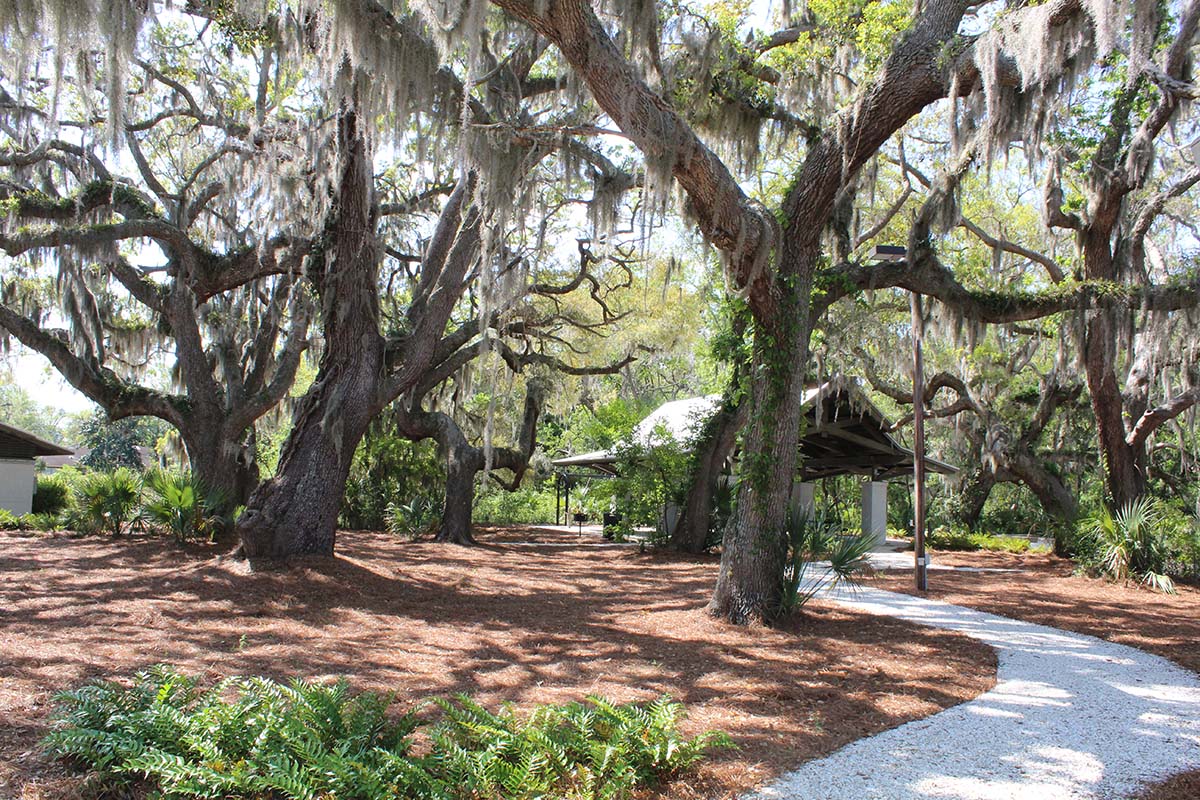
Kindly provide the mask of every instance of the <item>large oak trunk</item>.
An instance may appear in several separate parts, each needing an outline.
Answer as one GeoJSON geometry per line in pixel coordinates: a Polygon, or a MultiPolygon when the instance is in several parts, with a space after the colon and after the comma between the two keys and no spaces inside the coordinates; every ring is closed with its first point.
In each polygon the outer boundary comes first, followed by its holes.
{"type": "Polygon", "coordinates": [[[380,410],[384,364],[383,341],[379,333],[377,283],[379,255],[375,234],[375,215],[372,202],[370,163],[363,135],[357,129],[355,114],[344,110],[339,120],[339,145],[342,164],[337,200],[329,232],[331,260],[313,270],[322,305],[325,345],[316,379],[300,405],[292,432],[285,443],[276,476],[256,489],[236,527],[246,556],[254,558],[277,558],[301,554],[333,555],[336,524],[353,455],[372,418],[380,410]]]}
{"type": "Polygon", "coordinates": [[[333,555],[336,525],[354,453],[376,411],[376,387],[379,359],[365,349],[361,362],[347,369],[325,364],[305,400],[284,449],[276,476],[259,487],[253,494],[236,528],[246,556],[253,558],[277,558],[304,554],[333,555]]]}
{"type": "Polygon", "coordinates": [[[780,611],[787,547],[786,524],[792,485],[798,459],[799,435],[810,332],[808,309],[814,253],[799,261],[778,300],[776,320],[756,319],[752,364],[762,365],[752,373],[736,509],[723,537],[720,571],[714,594],[708,606],[709,613],[737,624],[774,621],[780,611]]]}
{"type": "Polygon", "coordinates": [[[453,449],[447,455],[447,476],[442,515],[435,541],[455,544],[470,545],[475,543],[471,531],[476,476],[484,468],[482,451],[463,441],[462,447],[453,449]]]}
{"type": "MultiPolygon", "coordinates": [[[[208,501],[216,512],[223,515],[231,514],[234,509],[245,504],[258,483],[259,475],[252,447],[243,442],[230,440],[224,433],[219,422],[208,422],[180,428],[192,473],[206,492],[208,501]]],[[[232,533],[231,528],[223,531],[218,536],[223,539],[232,533]]]]}
{"type": "Polygon", "coordinates": [[[1106,483],[1114,508],[1121,508],[1144,494],[1146,486],[1144,446],[1133,447],[1127,443],[1124,408],[1124,399],[1116,373],[1117,325],[1116,311],[1107,308],[1088,311],[1084,345],[1084,364],[1091,402],[1104,459],[1106,483]]]}

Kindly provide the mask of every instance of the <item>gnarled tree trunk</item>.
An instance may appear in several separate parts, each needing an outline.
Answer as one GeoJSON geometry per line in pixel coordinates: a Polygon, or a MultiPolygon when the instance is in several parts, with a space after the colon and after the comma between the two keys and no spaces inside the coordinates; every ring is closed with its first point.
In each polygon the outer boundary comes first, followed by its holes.
{"type": "Polygon", "coordinates": [[[442,515],[435,541],[463,545],[473,545],[475,541],[471,531],[476,477],[485,467],[482,449],[472,446],[463,439],[460,446],[450,448],[446,458],[447,474],[442,515]]]}
{"type": "Polygon", "coordinates": [[[733,451],[737,434],[745,423],[744,405],[727,393],[718,412],[706,425],[699,448],[693,455],[693,469],[690,486],[676,527],[671,536],[670,544],[673,549],[690,553],[704,552],[712,527],[717,493],[725,465],[733,451]]]}
{"type": "Polygon", "coordinates": [[[315,382],[301,404],[293,428],[283,448],[277,475],[254,491],[236,528],[246,556],[253,558],[276,558],[301,554],[333,555],[337,520],[353,455],[372,418],[381,408],[381,386],[384,373],[384,344],[379,332],[377,282],[380,255],[375,235],[375,212],[371,189],[372,174],[365,139],[353,111],[343,111],[339,120],[341,171],[334,215],[330,229],[331,253],[322,273],[315,276],[324,314],[325,345],[315,382]]]}
{"type": "Polygon", "coordinates": [[[986,467],[981,467],[973,472],[966,480],[960,493],[959,506],[955,515],[958,522],[971,529],[977,528],[985,505],[997,481],[994,471],[986,467]]]}
{"type": "Polygon", "coordinates": [[[809,299],[817,250],[798,250],[785,244],[785,261],[791,261],[790,277],[777,306],[781,311],[771,325],[756,319],[752,363],[761,366],[749,393],[737,508],[723,535],[720,573],[707,611],[736,624],[771,622],[780,614],[784,571],[788,545],[785,527],[799,452],[799,435],[810,334],[809,299]]]}

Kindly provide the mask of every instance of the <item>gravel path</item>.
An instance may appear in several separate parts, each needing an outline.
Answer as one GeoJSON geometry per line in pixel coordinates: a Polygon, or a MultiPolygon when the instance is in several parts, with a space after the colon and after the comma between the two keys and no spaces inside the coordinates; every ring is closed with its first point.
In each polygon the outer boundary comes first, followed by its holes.
{"type": "Polygon", "coordinates": [[[930,600],[866,588],[851,594],[840,592],[836,601],[862,610],[960,632],[989,644],[998,651],[998,685],[975,700],[856,742],[785,775],[752,797],[756,800],[864,800],[888,798],[950,798],[961,800],[1048,800],[1059,798],[1127,798],[1145,784],[1200,765],[1200,676],[1143,651],[1086,636],[930,600]]]}

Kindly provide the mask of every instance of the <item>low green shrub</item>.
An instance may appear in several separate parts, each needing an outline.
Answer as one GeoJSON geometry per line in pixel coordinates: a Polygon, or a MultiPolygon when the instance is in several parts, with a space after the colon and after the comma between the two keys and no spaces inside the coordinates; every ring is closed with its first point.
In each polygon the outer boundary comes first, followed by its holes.
{"type": "Polygon", "coordinates": [[[507,708],[493,714],[465,696],[437,703],[443,714],[433,723],[421,723],[413,713],[391,716],[392,696],[371,693],[351,694],[345,679],[331,685],[297,681],[284,685],[265,678],[231,678],[205,690],[170,667],[160,666],[135,674],[129,686],[108,682],[89,684],[56,697],[55,726],[42,744],[49,753],[88,770],[112,788],[144,781],[167,798],[253,798],[261,800],[392,800],[480,800],[562,798],[618,800],[694,765],[711,748],[731,745],[726,735],[711,732],[690,740],[677,733],[683,707],[665,697],[647,704],[616,705],[598,697],[562,706],[541,706],[525,717],[507,708]],[[430,745],[417,754],[410,744],[422,727],[430,745]]]}
{"type": "Polygon", "coordinates": [[[172,536],[180,543],[205,537],[211,541],[226,522],[219,512],[225,501],[224,495],[205,486],[203,482],[189,471],[174,471],[158,469],[149,473],[145,481],[145,491],[142,507],[142,516],[149,525],[172,536]]]}
{"type": "Polygon", "coordinates": [[[1104,504],[1082,521],[1078,538],[1079,561],[1115,581],[1137,580],[1151,588],[1166,593],[1174,593],[1174,583],[1166,572],[1173,555],[1162,504],[1152,498],[1144,496],[1113,512],[1104,504]]]}
{"type": "Polygon", "coordinates": [[[1017,553],[1027,552],[1032,544],[1027,538],[1012,536],[1000,536],[981,533],[975,533],[963,528],[940,526],[927,533],[926,546],[939,550],[978,551],[987,551],[1017,553]]]}
{"type": "Polygon", "coordinates": [[[820,591],[826,588],[832,589],[841,584],[854,584],[869,570],[868,555],[874,544],[874,537],[870,534],[845,535],[839,522],[809,515],[799,510],[793,510],[788,517],[785,533],[788,545],[779,615],[785,616],[801,609],[820,591]],[[819,575],[811,576],[810,571],[815,561],[828,561],[819,575]]]}
{"type": "Polygon", "coordinates": [[[32,502],[32,513],[37,514],[45,514],[56,515],[66,511],[71,502],[71,487],[64,478],[54,475],[43,475],[37,477],[37,482],[32,502]]]}
{"type": "Polygon", "coordinates": [[[0,508],[0,530],[13,531],[22,530],[27,530],[30,528],[28,515],[17,515],[13,513],[8,509],[0,508]]]}
{"type": "Polygon", "coordinates": [[[433,529],[438,520],[438,508],[435,502],[429,498],[419,496],[405,503],[392,502],[387,505],[385,513],[385,522],[388,532],[411,540],[415,540],[433,529]]]}
{"type": "Polygon", "coordinates": [[[553,489],[544,490],[533,487],[524,487],[512,492],[497,488],[489,488],[478,491],[473,511],[473,520],[480,523],[497,524],[546,524],[553,523],[555,516],[555,498],[553,489]]]}
{"type": "Polygon", "coordinates": [[[27,524],[27,529],[38,531],[54,531],[61,528],[62,517],[58,514],[44,513],[31,513],[20,518],[27,524]]]}
{"type": "Polygon", "coordinates": [[[75,505],[69,521],[74,529],[83,533],[103,533],[118,535],[127,531],[138,514],[141,499],[142,485],[140,475],[127,468],[121,467],[108,472],[85,473],[74,483],[75,505]]]}

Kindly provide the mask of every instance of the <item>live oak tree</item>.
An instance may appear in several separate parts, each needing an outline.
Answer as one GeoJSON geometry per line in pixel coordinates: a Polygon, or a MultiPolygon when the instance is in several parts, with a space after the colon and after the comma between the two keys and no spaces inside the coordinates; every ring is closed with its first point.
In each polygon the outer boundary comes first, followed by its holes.
{"type": "MultiPolygon", "coordinates": [[[[530,109],[521,99],[542,93],[529,71],[546,46],[520,29],[482,39],[479,18],[427,7],[418,12],[364,0],[328,9],[319,4],[216,3],[194,0],[173,12],[207,30],[210,22],[238,47],[255,47],[261,71],[256,103],[285,86],[304,105],[281,135],[256,118],[246,133],[263,158],[243,171],[255,190],[247,204],[260,214],[301,229],[282,244],[244,248],[243,271],[222,276],[221,281],[258,279],[264,274],[301,275],[315,297],[321,328],[318,373],[299,405],[275,475],[251,494],[237,528],[245,554],[255,558],[332,552],[337,513],[352,455],[370,420],[383,408],[419,383],[444,357],[503,322],[506,293],[528,281],[523,269],[507,269],[503,256],[509,225],[522,223],[525,177],[549,157],[559,155],[556,179],[567,183],[580,173],[606,207],[631,184],[598,150],[577,146],[568,131],[594,116],[588,108],[530,109]],[[396,248],[390,220],[427,201],[438,210],[415,251],[396,248]],[[478,328],[447,328],[468,286],[478,287],[478,328]],[[412,264],[410,283],[401,288],[380,285],[384,257],[412,264]],[[386,327],[380,313],[380,293],[403,291],[404,312],[386,327]],[[290,136],[298,136],[304,170],[277,171],[290,136]],[[375,164],[382,150],[415,156],[392,171],[376,175],[375,164]],[[280,268],[273,249],[303,242],[295,249],[302,270],[280,268]],[[387,194],[405,169],[414,192],[400,198],[387,194]],[[296,184],[307,190],[308,204],[291,202],[296,184]]],[[[11,35],[27,30],[46,34],[65,56],[101,42],[105,96],[109,98],[110,121],[124,117],[124,66],[136,60],[142,26],[166,10],[154,4],[113,0],[100,6],[14,9],[6,21],[11,35]]],[[[173,86],[177,105],[194,112],[193,97],[173,86]]],[[[223,71],[213,68],[205,77],[222,89],[223,71]]],[[[178,116],[174,106],[161,112],[165,120],[178,116]]],[[[87,129],[103,131],[102,121],[92,120],[87,129]]],[[[180,315],[196,310],[179,301],[180,315]]]]}
{"type": "MultiPolygon", "coordinates": [[[[272,171],[304,177],[288,144],[300,136],[269,60],[258,51],[245,51],[247,70],[220,70],[223,48],[216,32],[159,27],[135,55],[127,32],[108,31],[109,63],[92,64],[91,37],[79,32],[72,47],[43,33],[52,11],[31,7],[0,20],[10,64],[0,92],[0,186],[5,220],[0,245],[7,256],[0,330],[46,358],[76,388],[100,405],[111,419],[142,415],[161,418],[177,430],[196,475],[231,506],[243,502],[257,481],[253,433],[255,421],[278,403],[290,386],[308,340],[309,302],[298,276],[311,241],[258,206],[257,185],[243,186],[235,177],[271,162],[272,171]]],[[[69,28],[77,9],[61,8],[54,19],[69,28]]],[[[291,197],[299,207],[306,205],[302,188],[291,197]]],[[[120,9],[107,24],[122,25],[120,9]]]]}
{"type": "MultiPolygon", "coordinates": [[[[963,374],[943,369],[925,377],[924,412],[928,420],[949,422],[959,446],[949,449],[964,459],[956,462],[964,470],[956,513],[959,521],[973,528],[977,526],[992,489],[999,483],[1019,483],[1031,490],[1049,517],[1065,523],[1073,523],[1078,513],[1078,499],[1063,476],[1062,453],[1071,449],[1062,447],[1072,430],[1061,422],[1062,411],[1080,403],[1083,384],[1070,378],[1070,368],[1064,363],[1036,364],[1039,350],[1046,348],[1038,332],[1031,335],[996,331],[997,347],[989,352],[995,357],[975,355],[963,374]]],[[[859,349],[858,362],[871,387],[902,407],[911,407],[914,400],[912,385],[879,374],[873,357],[859,349]]],[[[909,411],[892,425],[901,429],[913,420],[909,411]]]]}
{"type": "MultiPolygon", "coordinates": [[[[808,75],[770,107],[772,116],[802,122],[805,149],[770,208],[747,194],[726,162],[697,133],[683,110],[673,104],[672,85],[656,91],[668,76],[640,71],[587,0],[495,0],[495,4],[553,42],[574,74],[586,84],[596,102],[645,155],[648,168],[664,180],[673,179],[687,196],[687,211],[711,243],[723,253],[730,286],[745,299],[751,319],[753,342],[741,480],[736,515],[724,538],[721,570],[709,611],[732,621],[769,620],[777,611],[786,546],[782,532],[796,461],[803,386],[807,371],[813,279],[825,255],[824,239],[846,190],[880,146],[917,114],[944,97],[981,95],[994,105],[1015,87],[1032,97],[1059,86],[1064,61],[1085,57],[1097,26],[1107,35],[1112,22],[1107,5],[1084,6],[1073,0],[1010,10],[989,34],[964,34],[963,17],[975,6],[965,2],[926,2],[873,40],[885,42],[874,54],[858,46],[856,20],[866,20],[863,7],[833,9],[829,16],[791,20],[748,56],[746,75],[779,80],[780,70],[764,71],[756,58],[779,42],[795,42],[808,33],[846,41],[843,63],[855,72],[848,82],[835,74],[835,86],[858,83],[851,91],[809,118],[804,102],[813,95],[808,75]]],[[[633,37],[646,32],[647,14],[623,30],[633,37]]],[[[651,57],[643,60],[654,68],[653,46],[659,37],[648,35],[651,57]]]]}
{"type": "MultiPolygon", "coordinates": [[[[1063,136],[1054,157],[1078,176],[1065,191],[1058,163],[1047,169],[1044,199],[1047,225],[1068,231],[1080,244],[1083,278],[1115,288],[1143,287],[1154,282],[1200,283],[1195,267],[1164,262],[1163,249],[1176,258],[1178,251],[1154,246],[1152,232],[1171,202],[1187,193],[1200,181],[1200,163],[1163,147],[1160,141],[1169,125],[1183,123],[1183,109],[1196,92],[1191,79],[1191,52],[1200,18],[1200,3],[1186,3],[1179,10],[1178,20],[1171,20],[1165,6],[1153,5],[1144,21],[1145,52],[1131,52],[1122,84],[1114,87],[1108,112],[1097,120],[1080,120],[1075,137],[1063,136]]],[[[1080,314],[1082,359],[1104,459],[1109,498],[1120,509],[1146,492],[1149,444],[1159,427],[1200,403],[1200,354],[1195,350],[1195,326],[1180,351],[1171,346],[1180,339],[1171,331],[1185,320],[1166,312],[1134,303],[1093,308],[1080,314]]],[[[1200,299],[1194,296],[1181,307],[1196,307],[1200,299]]]]}
{"type": "MultiPolygon", "coordinates": [[[[1172,204],[1184,199],[1200,178],[1193,156],[1178,146],[1163,147],[1161,140],[1172,124],[1179,130],[1195,130],[1182,111],[1195,90],[1188,81],[1190,56],[1200,18],[1200,4],[1186,3],[1172,19],[1158,6],[1142,8],[1130,17],[1129,47],[1113,67],[1079,90],[1073,107],[1090,109],[1082,115],[1063,102],[1046,106],[1035,129],[1023,132],[1029,162],[1040,171],[1044,224],[1069,236],[1067,250],[1076,250],[1074,271],[1048,266],[1050,284],[1041,291],[970,289],[939,256],[936,232],[962,221],[953,199],[966,172],[986,159],[986,136],[964,149],[915,217],[905,263],[873,268],[850,265],[833,269],[834,282],[859,287],[896,285],[937,298],[956,317],[991,323],[1012,323],[1062,314],[1061,324],[1075,329],[1079,362],[1086,377],[1103,459],[1108,501],[1120,508],[1145,492],[1151,439],[1158,428],[1193,409],[1199,400],[1193,314],[1200,303],[1200,281],[1169,215],[1172,204]]],[[[844,296],[840,285],[829,296],[844,296]]]]}
{"type": "MultiPolygon", "coordinates": [[[[446,478],[442,512],[435,540],[459,544],[473,544],[471,525],[477,476],[482,472],[509,490],[518,489],[536,451],[538,426],[551,385],[560,376],[593,376],[617,374],[635,360],[630,352],[611,363],[595,363],[585,350],[587,338],[603,336],[623,315],[610,307],[614,294],[631,287],[633,275],[618,249],[603,258],[595,256],[582,240],[578,245],[578,272],[562,278],[561,284],[537,279],[511,299],[505,322],[485,328],[477,316],[470,316],[459,324],[457,339],[465,343],[458,350],[449,350],[391,410],[398,429],[413,440],[435,439],[445,460],[446,478]],[[491,362],[492,370],[504,369],[512,380],[523,376],[524,400],[510,442],[499,442],[495,422],[498,385],[481,380],[491,362]],[[488,395],[489,401],[481,419],[472,419],[466,401],[477,387],[488,395]],[[586,294],[586,303],[598,313],[585,314],[571,295],[586,294]],[[483,330],[482,335],[468,338],[461,332],[483,330]]],[[[535,250],[524,255],[512,252],[510,262],[539,255],[535,250]]]]}

